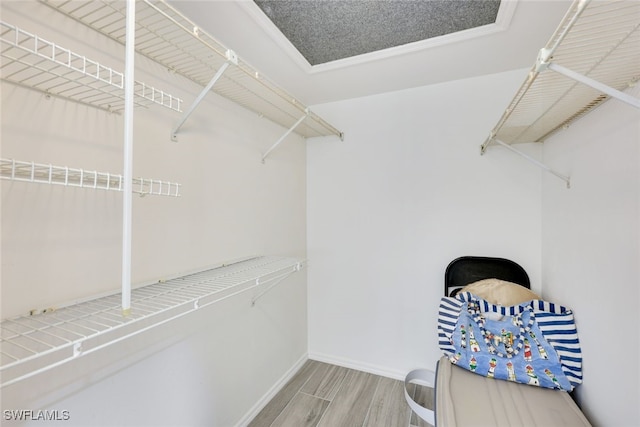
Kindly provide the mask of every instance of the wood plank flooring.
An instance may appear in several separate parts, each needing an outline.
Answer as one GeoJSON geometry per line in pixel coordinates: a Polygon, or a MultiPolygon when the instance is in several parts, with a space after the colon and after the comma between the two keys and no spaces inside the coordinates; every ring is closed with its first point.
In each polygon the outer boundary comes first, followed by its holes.
{"type": "MultiPolygon", "coordinates": [[[[404,395],[404,382],[359,371],[312,360],[308,360],[296,374],[250,423],[248,427],[425,427],[430,426],[414,414],[406,403],[404,395]]],[[[433,390],[427,387],[414,386],[409,390],[417,402],[431,408],[433,400],[433,390]]]]}

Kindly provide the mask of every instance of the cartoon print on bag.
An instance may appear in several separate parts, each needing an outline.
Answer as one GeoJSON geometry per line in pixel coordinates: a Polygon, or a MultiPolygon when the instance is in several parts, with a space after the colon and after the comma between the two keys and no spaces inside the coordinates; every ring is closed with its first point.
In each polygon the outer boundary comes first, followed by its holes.
{"type": "MultiPolygon", "coordinates": [[[[483,302],[482,308],[474,301],[466,301],[470,294],[466,294],[454,304],[442,305],[442,325],[439,317],[440,346],[450,362],[481,376],[537,386],[565,390],[573,390],[573,385],[582,381],[574,381],[566,376],[561,351],[554,347],[555,343],[548,340],[547,332],[556,333],[552,326],[556,323],[561,324],[560,331],[565,334],[565,322],[572,322],[571,313],[566,313],[564,307],[560,313],[552,305],[551,313],[538,316],[536,310],[545,314],[550,310],[541,304],[516,306],[506,309],[483,302]],[[537,324],[538,319],[544,319],[547,330],[537,324]],[[500,320],[489,313],[501,314],[500,320]],[[455,313],[459,313],[456,321],[452,323],[455,313]]],[[[577,343],[575,327],[568,336],[577,343]]],[[[581,363],[581,355],[578,351],[576,359],[581,363]]],[[[574,356],[575,350],[569,355],[574,356]]]]}
{"type": "Polygon", "coordinates": [[[501,340],[505,347],[505,351],[509,354],[513,353],[513,341],[514,343],[513,333],[503,328],[501,331],[501,340]]]}
{"type": "Polygon", "coordinates": [[[529,334],[534,341],[534,342],[537,346],[539,354],[542,359],[549,359],[549,358],[546,351],[537,339],[533,331],[530,331],[529,334]]]}
{"type": "Polygon", "coordinates": [[[492,358],[489,363],[489,370],[487,376],[489,378],[494,378],[495,374],[495,369],[497,364],[497,360],[494,358],[492,358]]]}
{"type": "Polygon", "coordinates": [[[547,368],[547,369],[544,370],[545,374],[551,379],[553,383],[555,388],[561,388],[557,379],[553,373],[552,371],[547,368]]]}
{"type": "Polygon", "coordinates": [[[507,379],[510,381],[516,381],[516,378],[513,363],[510,361],[506,363],[507,369],[507,379]]]}
{"type": "Polygon", "coordinates": [[[459,361],[462,356],[460,352],[457,352],[456,354],[450,357],[450,359],[451,363],[455,365],[459,361]]]}
{"type": "Polygon", "coordinates": [[[487,347],[487,351],[490,353],[494,354],[496,350],[494,346],[497,346],[500,340],[500,338],[495,335],[490,331],[484,329],[483,333],[487,347]]]}
{"type": "Polygon", "coordinates": [[[469,325],[469,343],[470,347],[473,352],[479,352],[480,350],[479,344],[475,338],[472,325],[469,325]]]}
{"type": "Polygon", "coordinates": [[[461,332],[461,343],[460,343],[462,348],[466,348],[467,345],[466,340],[466,333],[465,326],[461,324],[460,326],[461,332]]]}
{"type": "Polygon", "coordinates": [[[530,365],[525,366],[526,372],[528,377],[529,376],[528,384],[538,386],[540,385],[539,380],[537,376],[534,371],[533,367],[530,365]]]}
{"type": "Polygon", "coordinates": [[[528,339],[525,338],[524,341],[524,360],[527,361],[531,361],[532,359],[532,354],[530,345],[528,339]]]}
{"type": "Polygon", "coordinates": [[[501,335],[499,336],[488,330],[484,330],[485,341],[488,345],[488,350],[491,354],[496,352],[496,347],[498,347],[500,343],[503,343],[508,353],[512,352],[511,346],[513,342],[512,332],[507,331],[503,328],[501,331],[501,335]]]}

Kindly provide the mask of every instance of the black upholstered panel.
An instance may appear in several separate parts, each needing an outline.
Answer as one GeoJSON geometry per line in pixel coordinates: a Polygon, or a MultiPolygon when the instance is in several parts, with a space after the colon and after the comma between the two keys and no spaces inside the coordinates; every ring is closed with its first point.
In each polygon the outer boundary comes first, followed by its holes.
{"type": "Polygon", "coordinates": [[[530,280],[525,270],[518,264],[508,259],[488,257],[466,256],[453,260],[447,267],[445,273],[445,286],[444,291],[446,296],[453,296],[462,287],[468,284],[484,279],[495,278],[512,282],[530,289],[530,280]]]}

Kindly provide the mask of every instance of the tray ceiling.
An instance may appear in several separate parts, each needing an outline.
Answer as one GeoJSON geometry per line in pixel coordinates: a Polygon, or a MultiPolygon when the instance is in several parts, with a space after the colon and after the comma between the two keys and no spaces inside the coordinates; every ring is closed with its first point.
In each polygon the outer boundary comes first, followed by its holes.
{"type": "Polygon", "coordinates": [[[417,42],[495,23],[500,5],[500,0],[460,0],[456,1],[424,0],[364,1],[344,0],[322,1],[272,0],[254,0],[258,6],[308,62],[312,66],[417,42]]]}
{"type": "MultiPolygon", "coordinates": [[[[319,64],[311,65],[308,61],[259,6],[254,0],[223,1],[167,0],[202,28],[220,40],[263,74],[308,105],[313,105],[496,73],[517,69],[526,69],[553,32],[571,4],[571,0],[540,1],[504,0],[500,2],[495,23],[408,43],[401,45],[319,64]]],[[[318,19],[318,26],[313,30],[327,33],[333,22],[318,19]]],[[[333,4],[345,0],[305,0],[294,3],[333,4]]],[[[404,25],[399,21],[390,26],[396,31],[400,31],[404,25]]],[[[374,35],[358,38],[363,43],[380,36],[374,35]]],[[[408,0],[389,0],[385,3],[407,4],[408,0]]],[[[376,0],[358,0],[362,4],[376,3],[376,0]]],[[[449,0],[450,5],[461,5],[459,0],[449,0]]],[[[415,0],[415,3],[430,3],[430,1],[415,0]]],[[[476,16],[468,11],[466,18],[476,16]]],[[[320,49],[329,49],[320,43],[320,49]]],[[[383,32],[379,26],[374,30],[383,32]]]]}

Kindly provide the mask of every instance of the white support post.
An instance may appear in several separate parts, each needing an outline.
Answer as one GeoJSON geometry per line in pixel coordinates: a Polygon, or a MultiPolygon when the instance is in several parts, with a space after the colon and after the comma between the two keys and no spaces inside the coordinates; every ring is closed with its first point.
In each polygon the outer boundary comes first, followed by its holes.
{"type": "Polygon", "coordinates": [[[229,50],[226,53],[227,59],[217,71],[208,84],[204,88],[194,101],[190,107],[184,112],[182,117],[178,123],[172,131],[171,139],[177,142],[177,133],[188,118],[220,78],[231,63],[237,65],[238,61],[237,55],[233,51],[229,50]]]}
{"type": "Polygon", "coordinates": [[[130,313],[131,297],[131,266],[132,224],[132,174],[133,136],[134,79],[135,35],[135,0],[127,0],[126,7],[126,27],[125,60],[124,94],[125,98],[124,113],[124,158],[123,179],[124,183],[123,190],[123,232],[122,255],[122,314],[127,317],[130,313]]]}
{"type": "Polygon", "coordinates": [[[640,109],[640,99],[615,89],[609,86],[557,64],[553,62],[548,64],[547,68],[563,75],[593,88],[614,98],[615,98],[632,106],[640,109]]]}
{"type": "Polygon", "coordinates": [[[304,115],[286,131],[284,135],[283,135],[263,154],[262,159],[262,163],[264,163],[267,156],[292,132],[309,116],[310,110],[307,108],[304,115]]]}
{"type": "Polygon", "coordinates": [[[552,174],[561,179],[565,182],[568,189],[570,188],[570,178],[555,171],[550,168],[546,165],[542,163],[530,156],[512,147],[511,145],[507,144],[500,140],[494,138],[493,141],[502,146],[510,150],[524,158],[534,164],[552,174]]]}

